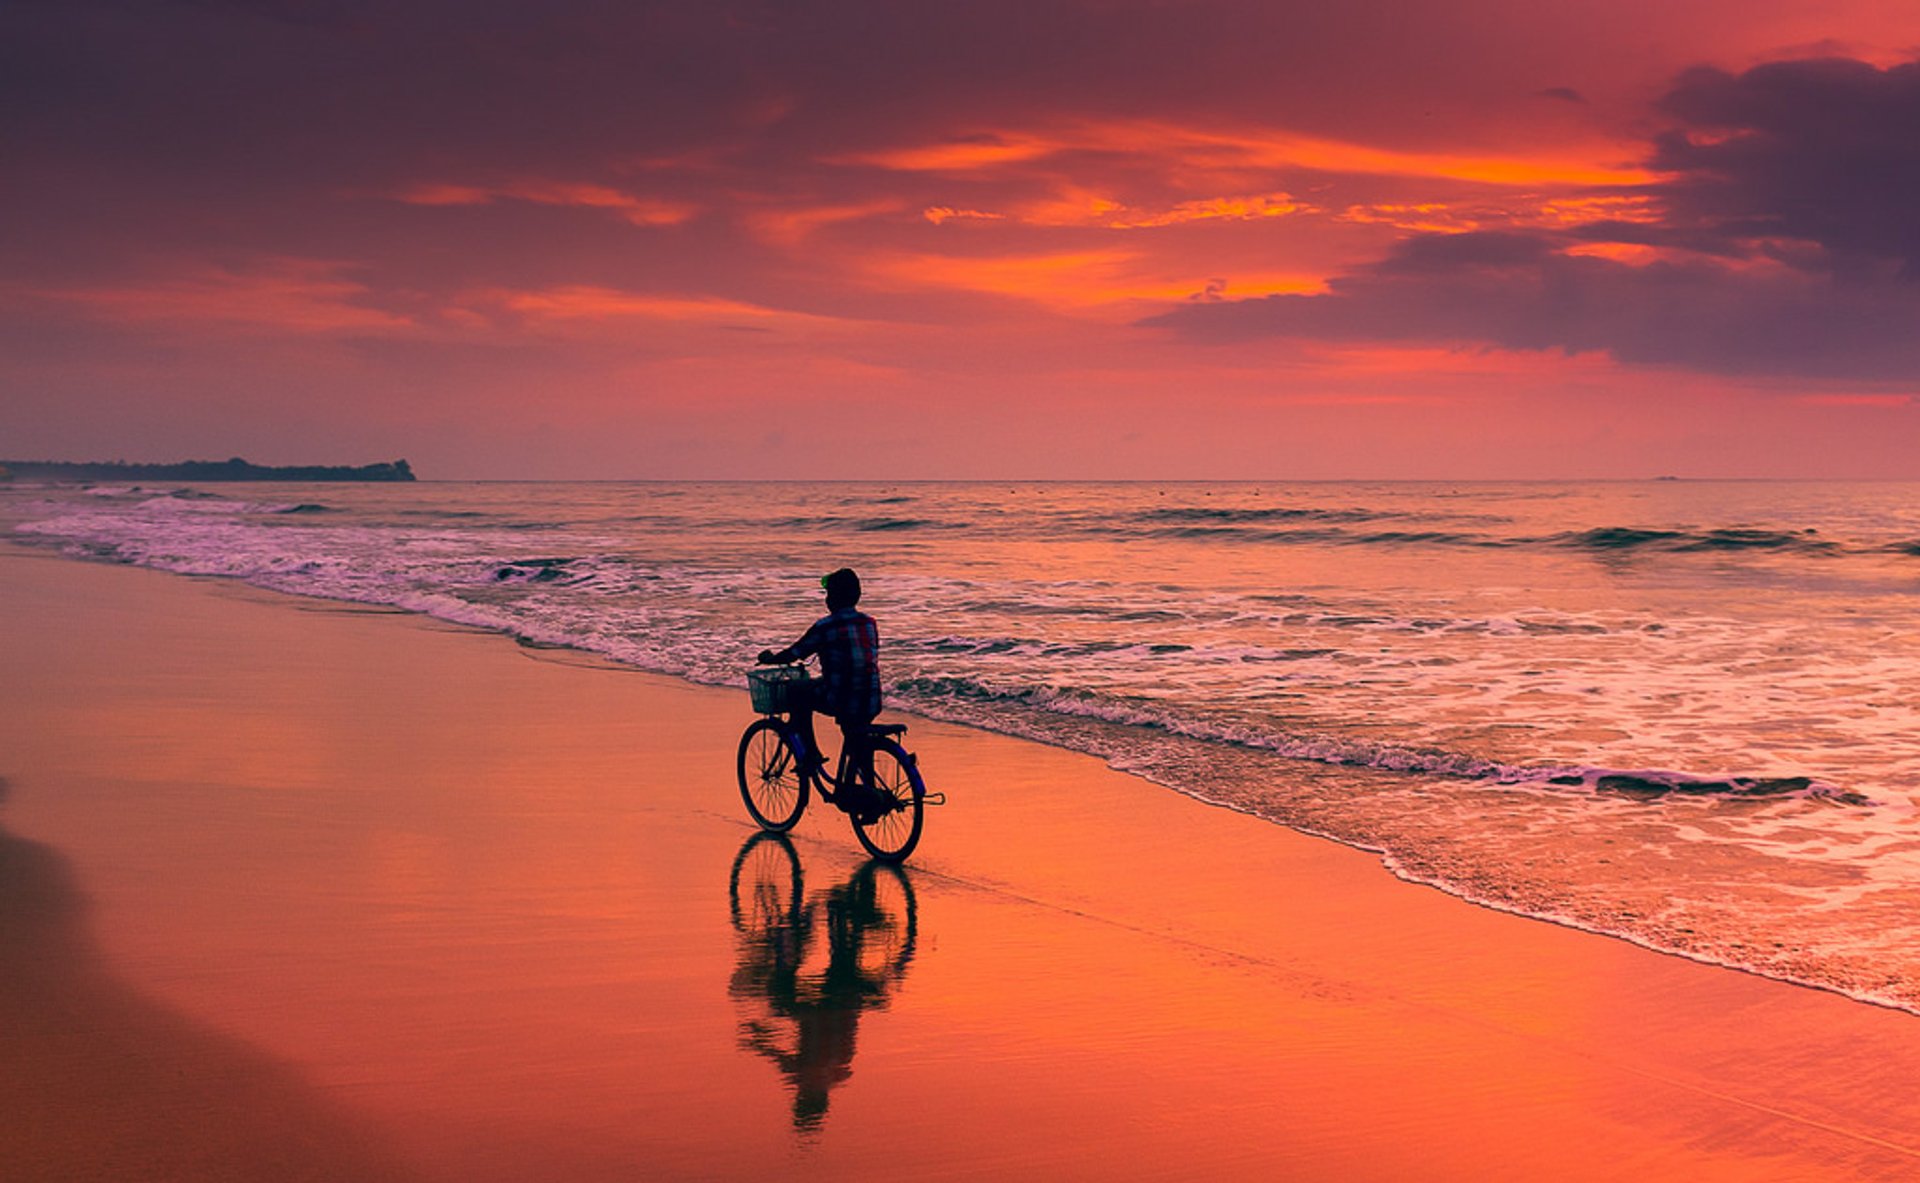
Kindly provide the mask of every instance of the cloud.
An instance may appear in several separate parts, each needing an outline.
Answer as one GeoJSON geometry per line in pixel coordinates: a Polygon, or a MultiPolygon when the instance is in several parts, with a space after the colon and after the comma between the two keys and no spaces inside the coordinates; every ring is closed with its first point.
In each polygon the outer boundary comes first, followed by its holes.
{"type": "Polygon", "coordinates": [[[1285,217],[1312,211],[1312,207],[1284,192],[1208,197],[1157,205],[1130,205],[1081,188],[1071,187],[1031,200],[1010,203],[1004,212],[936,206],[923,210],[922,217],[935,226],[954,219],[978,221],[1012,221],[1025,226],[1052,227],[1081,227],[1114,230],[1154,229],[1207,221],[1243,222],[1285,217]]]}
{"type": "Polygon", "coordinates": [[[958,209],[947,206],[931,206],[922,211],[922,215],[930,224],[939,225],[952,219],[975,220],[1004,220],[1006,215],[998,213],[973,209],[958,209]]]}
{"type": "Polygon", "coordinates": [[[1111,249],[1057,254],[972,258],[942,255],[877,254],[865,260],[864,266],[874,282],[898,288],[942,287],[985,295],[1009,297],[1066,310],[1136,299],[1169,298],[1172,294],[1163,286],[1144,286],[1138,272],[1139,256],[1132,252],[1111,249]]]}
{"type": "Polygon", "coordinates": [[[676,325],[714,327],[737,331],[810,331],[844,326],[838,319],[719,298],[675,296],[582,285],[534,290],[485,291],[467,294],[461,303],[470,310],[504,309],[528,321],[547,324],[585,323],[616,327],[622,323],[647,322],[676,325]]]}
{"type": "Polygon", "coordinates": [[[1920,149],[1920,62],[1883,69],[1855,60],[1773,62],[1736,75],[1700,68],[1680,76],[1660,107],[1676,124],[1653,142],[1648,164],[1666,175],[1636,192],[1643,204],[1567,205],[1565,222],[1511,220],[1505,228],[1433,233],[1437,210],[1418,211],[1430,230],[1402,238],[1384,257],[1329,280],[1323,293],[1188,304],[1145,322],[1197,338],[1287,337],[1606,353],[1623,362],[1744,375],[1795,375],[1882,381],[1920,378],[1920,149]]]}
{"type": "Polygon", "coordinates": [[[1183,201],[1164,209],[1144,210],[1117,207],[1098,216],[1095,223],[1113,229],[1149,229],[1203,221],[1251,221],[1295,215],[1311,208],[1283,192],[1267,194],[1215,197],[1183,201]]]}
{"type": "Polygon", "coordinates": [[[826,228],[899,213],[905,207],[900,200],[881,198],[829,204],[787,204],[752,210],[744,216],[744,221],[757,238],[776,246],[790,248],[801,246],[816,233],[826,228]]]}
{"type": "Polygon", "coordinates": [[[1056,153],[1068,147],[1067,143],[1024,134],[988,132],[950,138],[939,141],[834,158],[833,163],[866,165],[894,171],[917,172],[966,172],[1028,161],[1056,153]]]}
{"type": "MultiPolygon", "coordinates": [[[[1643,175],[1579,144],[1504,143],[1491,117],[1442,81],[1500,73],[1505,96],[1583,74],[1446,52],[1488,37],[1451,14],[1379,0],[1332,6],[1296,0],[985,0],[961,7],[858,0],[716,6],[706,0],[555,0],[537,6],[503,0],[72,0],[0,7],[0,158],[0,201],[22,233],[0,259],[12,275],[50,284],[120,284],[153,254],[220,261],[274,255],[368,259],[364,281],[397,301],[442,299],[479,287],[643,286],[700,296],[871,312],[863,257],[987,251],[1015,260],[1103,251],[1123,229],[1162,259],[1113,290],[1191,293],[1235,259],[1256,276],[1313,275],[1375,249],[1387,228],[1313,225],[1316,207],[1376,202],[1377,189],[1639,183],[1643,175]],[[1409,122],[1407,93],[1440,117],[1409,122]]],[[[894,306],[901,317],[944,316],[959,283],[931,281],[894,306]]],[[[1517,0],[1492,0],[1524,23],[1533,9],[1517,0]]],[[[1228,291],[1259,290],[1236,271],[1228,291]]]]}
{"type": "Polygon", "coordinates": [[[1880,380],[1920,376],[1920,288],[1894,279],[1846,284],[1777,264],[1740,265],[1686,256],[1639,264],[1567,252],[1564,240],[1541,234],[1483,233],[1414,236],[1378,263],[1328,282],[1326,294],[1189,304],[1145,321],[1198,338],[1224,340],[1275,335],[1316,340],[1441,343],[1518,350],[1603,351],[1624,362],[1750,375],[1799,375],[1880,380]]]}
{"type": "Polygon", "coordinates": [[[408,186],[395,195],[396,200],[417,206],[454,206],[486,204],[498,200],[518,200],[536,204],[577,207],[611,211],[635,226],[675,226],[688,220],[699,211],[690,203],[647,199],[609,186],[590,183],[529,180],[500,185],[482,186],[436,183],[421,183],[408,186]]]}
{"type": "Polygon", "coordinates": [[[118,325],[174,331],[189,329],[205,332],[294,335],[387,333],[414,328],[412,319],[366,304],[371,292],[363,283],[346,277],[353,265],[330,261],[286,258],[264,260],[244,268],[198,267],[174,277],[108,286],[59,288],[14,293],[33,302],[72,305],[90,319],[118,325]]]}
{"type": "MultiPolygon", "coordinates": [[[[876,0],[547,0],[67,0],[0,5],[0,172],[3,387],[48,390],[76,409],[133,387],[174,391],[167,412],[218,436],[232,419],[202,404],[211,382],[277,401],[284,421],[302,400],[385,415],[411,405],[458,408],[484,387],[497,407],[623,398],[640,408],[669,389],[801,406],[783,387],[810,364],[875,364],[912,377],[903,423],[999,389],[1025,410],[1126,386],[1178,404],[1178,420],[1206,435],[1205,390],[1356,396],[1472,386],[1482,368],[1530,391],[1566,373],[1619,377],[1608,354],[1725,371],[1779,357],[1792,372],[1900,372],[1904,250],[1883,208],[1861,221],[1768,175],[1885,122],[1884,78],[1801,79],[1824,96],[1855,95],[1872,117],[1799,136],[1760,102],[1783,85],[1764,74],[1692,75],[1656,120],[1679,138],[1650,140],[1645,80],[1833,32],[1864,48],[1915,43],[1913,18],[1807,11],[1783,20],[1789,0],[1693,6],[1638,0],[1542,5],[1536,0],[1190,0],[983,0],[959,6],[876,0]],[[1192,339],[1324,333],[1290,349],[1196,347],[1130,327],[1145,311],[1180,308],[1192,339]],[[273,260],[354,260],[352,268],[303,270],[273,260]],[[1439,231],[1509,236],[1426,245],[1439,231]]],[[[0,433],[35,426],[9,406],[0,433]]]]}
{"type": "Polygon", "coordinates": [[[1652,164],[1675,177],[1660,188],[1676,222],[1710,227],[1742,241],[1781,238],[1817,244],[1844,266],[1866,260],[1895,260],[1910,278],[1920,275],[1920,61],[1882,69],[1858,60],[1830,58],[1764,64],[1737,75],[1714,69],[1695,69],[1684,74],[1660,106],[1680,124],[1659,139],[1652,164]]]}
{"type": "Polygon", "coordinates": [[[842,158],[840,162],[862,164],[899,172],[959,173],[1025,170],[1038,161],[1090,155],[1156,159],[1170,170],[1302,170],[1338,174],[1421,177],[1499,185],[1534,186],[1545,184],[1630,185],[1651,182],[1655,175],[1637,166],[1596,159],[1584,148],[1514,154],[1405,150],[1308,134],[1285,128],[1218,120],[1180,122],[1141,118],[1083,119],[1060,122],[1043,130],[1000,129],[842,158]]]}
{"type": "Polygon", "coordinates": [[[1618,230],[1630,235],[1647,233],[1637,227],[1658,225],[1663,217],[1652,196],[1642,192],[1579,191],[1569,195],[1531,197],[1520,201],[1487,199],[1435,200],[1348,205],[1334,216],[1341,222],[1389,226],[1411,232],[1448,233],[1500,229],[1563,229],[1590,240],[1609,238],[1618,230]]]}

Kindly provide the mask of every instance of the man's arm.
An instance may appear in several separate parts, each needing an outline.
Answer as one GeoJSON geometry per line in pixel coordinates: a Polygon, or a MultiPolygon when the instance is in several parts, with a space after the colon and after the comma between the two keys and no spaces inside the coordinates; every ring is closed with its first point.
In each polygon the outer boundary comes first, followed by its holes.
{"type": "Polygon", "coordinates": [[[760,664],[789,664],[803,659],[814,654],[818,650],[820,643],[818,636],[821,627],[816,623],[807,630],[803,637],[788,647],[777,652],[764,650],[760,653],[757,659],[760,664]]]}

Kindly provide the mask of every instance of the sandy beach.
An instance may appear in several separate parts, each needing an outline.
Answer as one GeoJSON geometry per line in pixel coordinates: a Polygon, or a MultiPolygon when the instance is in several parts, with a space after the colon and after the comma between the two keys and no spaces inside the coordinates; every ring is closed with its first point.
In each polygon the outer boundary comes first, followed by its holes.
{"type": "Polygon", "coordinates": [[[1477,907],[1391,877],[1373,856],[1187,799],[1069,752],[913,718],[908,741],[948,799],[904,873],[868,868],[842,817],[815,805],[786,844],[757,839],[734,790],[732,764],[747,698],[413,617],[9,548],[0,552],[0,936],[8,971],[0,983],[0,1158],[23,1178],[524,1180],[807,1178],[1847,1179],[1920,1176],[1920,1018],[1477,907]]]}

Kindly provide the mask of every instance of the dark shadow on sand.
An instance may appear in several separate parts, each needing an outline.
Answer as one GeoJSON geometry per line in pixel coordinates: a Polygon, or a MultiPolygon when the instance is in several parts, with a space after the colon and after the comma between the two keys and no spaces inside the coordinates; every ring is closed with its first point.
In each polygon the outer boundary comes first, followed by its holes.
{"type": "Polygon", "coordinates": [[[405,1180],[419,1177],[379,1144],[379,1136],[299,1077],[296,1071],[238,1040],[206,1028],[143,996],[114,977],[87,932],[87,906],[66,860],[53,849],[0,830],[0,1165],[0,1176],[25,1180],[405,1180]]]}

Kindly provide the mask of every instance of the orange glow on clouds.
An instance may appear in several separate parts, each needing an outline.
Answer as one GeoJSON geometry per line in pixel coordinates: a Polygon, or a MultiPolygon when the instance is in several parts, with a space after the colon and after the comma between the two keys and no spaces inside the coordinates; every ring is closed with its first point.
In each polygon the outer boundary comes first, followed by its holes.
{"type": "MultiPolygon", "coordinates": [[[[1109,249],[1066,253],[976,258],[928,254],[888,254],[864,259],[865,273],[890,287],[924,288],[931,286],[1031,301],[1060,312],[1089,312],[1104,309],[1129,317],[1138,312],[1125,306],[1143,302],[1162,304],[1190,300],[1223,298],[1229,287],[1226,280],[1166,275],[1142,253],[1127,250],[1109,249]]],[[[1308,293],[1324,290],[1321,277],[1295,274],[1257,274],[1234,277],[1230,291],[1235,298],[1284,293],[1308,293]]]]}
{"type": "Polygon", "coordinates": [[[1059,141],[1031,134],[997,132],[872,153],[830,158],[829,163],[858,164],[905,172],[966,172],[1042,158],[1062,150],[1066,145],[1059,141]]]}
{"type": "Polygon", "coordinates": [[[1416,233],[1454,233],[1482,229],[1488,213],[1484,209],[1441,202],[1389,203],[1350,206],[1338,215],[1338,220],[1351,223],[1381,225],[1416,233]]]}
{"type": "Polygon", "coordinates": [[[795,247],[826,227],[899,212],[906,207],[902,202],[890,198],[870,201],[760,210],[755,210],[746,216],[747,225],[760,240],[784,247],[795,247]]]}
{"type": "Polygon", "coordinates": [[[1673,258],[1677,253],[1642,244],[1605,242],[1580,244],[1566,248],[1562,253],[1567,255],[1598,258],[1633,266],[1643,266],[1660,260],[1673,258]]]}
{"type": "Polygon", "coordinates": [[[1587,195],[1556,198],[1543,202],[1538,211],[1539,223],[1576,226],[1605,221],[1639,224],[1657,224],[1662,219],[1658,204],[1652,197],[1642,195],[1587,195]]]}
{"type": "Polygon", "coordinates": [[[1602,222],[1658,224],[1661,214],[1653,198],[1642,195],[1603,194],[1566,196],[1507,203],[1430,201],[1350,205],[1335,215],[1339,221],[1367,225],[1381,225],[1414,233],[1455,233],[1497,228],[1512,229],[1570,229],[1602,222]]]}
{"type": "Polygon", "coordinates": [[[778,309],[735,300],[713,297],[693,297],[632,292],[603,287],[577,285],[534,290],[498,290],[474,294],[468,301],[470,306],[503,308],[534,322],[590,322],[643,321],[763,330],[812,330],[849,323],[835,318],[778,309]]]}
{"type": "Polygon", "coordinates": [[[1006,215],[971,209],[956,209],[944,206],[933,206],[924,210],[921,216],[936,226],[953,219],[1002,220],[1006,215]]]}
{"type": "Polygon", "coordinates": [[[527,181],[489,187],[448,184],[420,184],[396,194],[396,199],[408,204],[426,206],[459,206],[485,204],[500,200],[517,200],[536,204],[577,207],[610,211],[637,226],[675,226],[688,220],[699,211],[692,205],[644,198],[599,184],[544,181],[527,181]]]}
{"type": "Polygon", "coordinates": [[[1503,185],[1625,186],[1650,183],[1659,177],[1652,172],[1595,158],[1621,151],[1611,144],[1559,155],[1510,156],[1403,151],[1296,134],[1277,129],[1228,130],[1150,121],[1113,121],[1074,123],[1053,134],[998,132],[846,159],[903,172],[978,172],[1037,161],[1071,152],[1108,153],[1164,162],[1169,172],[1194,169],[1297,168],[1336,173],[1435,178],[1503,185]]]}
{"type": "Polygon", "coordinates": [[[1207,220],[1246,221],[1287,216],[1311,209],[1284,192],[1264,195],[1210,198],[1179,203],[1170,209],[1156,214],[1132,215],[1110,219],[1104,224],[1117,229],[1151,228],[1207,220]]]}
{"type": "Polygon", "coordinates": [[[1288,216],[1313,209],[1283,192],[1238,196],[1225,196],[1191,200],[1155,209],[1132,206],[1082,188],[1069,188],[1050,198],[1014,206],[1009,213],[958,211],[942,207],[927,210],[923,216],[936,225],[956,217],[990,220],[1014,220],[1027,225],[1053,227],[1092,227],[1121,230],[1157,228],[1207,220],[1247,221],[1288,216]]]}
{"type": "Polygon", "coordinates": [[[1229,133],[1146,125],[1138,131],[1143,143],[1159,139],[1176,146],[1186,158],[1228,165],[1307,168],[1317,171],[1385,176],[1426,177],[1514,186],[1551,184],[1590,186],[1635,185],[1652,182],[1658,175],[1642,169],[1599,163],[1584,155],[1553,157],[1518,156],[1514,157],[1398,151],[1278,132],[1229,133]]]}

